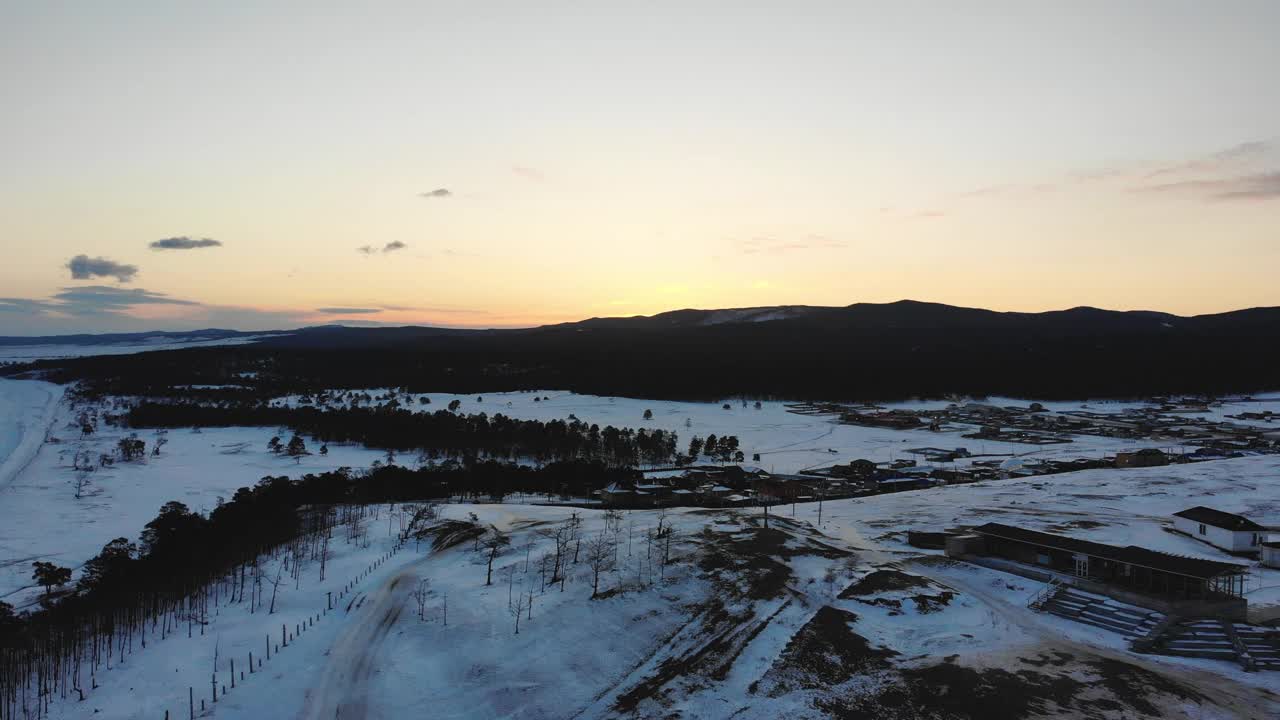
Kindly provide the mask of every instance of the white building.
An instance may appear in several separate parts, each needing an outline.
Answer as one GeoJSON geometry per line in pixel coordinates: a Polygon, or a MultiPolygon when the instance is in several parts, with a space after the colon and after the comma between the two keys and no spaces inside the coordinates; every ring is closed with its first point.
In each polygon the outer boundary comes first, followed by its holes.
{"type": "Polygon", "coordinates": [[[1177,531],[1229,552],[1258,552],[1262,543],[1266,540],[1267,529],[1246,517],[1202,506],[1198,506],[1174,514],[1174,526],[1177,531]]]}
{"type": "Polygon", "coordinates": [[[1280,568],[1280,542],[1263,542],[1261,546],[1261,564],[1267,567],[1280,568]]]}

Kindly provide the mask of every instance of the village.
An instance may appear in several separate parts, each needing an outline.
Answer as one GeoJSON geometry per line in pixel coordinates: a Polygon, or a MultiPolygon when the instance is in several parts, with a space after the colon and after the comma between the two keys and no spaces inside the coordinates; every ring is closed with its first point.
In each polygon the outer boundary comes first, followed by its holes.
{"type": "MultiPolygon", "coordinates": [[[[975,402],[953,403],[942,409],[886,409],[880,406],[802,403],[785,405],[789,413],[813,416],[835,415],[839,424],[897,430],[923,430],[960,436],[967,445],[950,447],[921,446],[902,449],[899,457],[878,461],[861,458],[788,473],[774,473],[758,465],[702,465],[644,470],[634,483],[614,483],[598,492],[595,499],[608,507],[626,507],[771,505],[856,497],[940,486],[1046,475],[1090,469],[1159,467],[1280,452],[1280,423],[1266,427],[1280,416],[1270,410],[1225,415],[1223,419],[1207,418],[1222,401],[1159,398],[1117,412],[1100,412],[1074,407],[1053,412],[1037,401],[1024,406],[975,402]],[[1076,444],[1076,437],[1118,439],[1148,445],[1107,455],[1083,450],[1078,458],[1060,453],[1050,457],[1035,457],[1035,446],[1076,444]],[[1034,446],[1024,453],[998,451],[1000,444],[1034,446]]],[[[753,453],[752,463],[762,463],[761,453],[753,453]]],[[[1232,403],[1250,402],[1252,398],[1237,398],[1232,403]]]]}

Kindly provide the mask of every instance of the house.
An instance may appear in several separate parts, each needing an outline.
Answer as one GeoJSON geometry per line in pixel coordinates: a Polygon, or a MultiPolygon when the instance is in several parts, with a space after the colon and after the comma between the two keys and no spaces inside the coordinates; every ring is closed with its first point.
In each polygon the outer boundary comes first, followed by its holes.
{"type": "Polygon", "coordinates": [[[970,535],[952,537],[947,540],[947,555],[953,557],[980,556],[1002,558],[1031,569],[1039,569],[1071,577],[1073,583],[1085,591],[1102,593],[1133,604],[1169,613],[1244,618],[1247,608],[1244,592],[1249,566],[1171,554],[1134,546],[1114,546],[997,523],[988,523],[972,530],[970,535]]]}
{"type": "Polygon", "coordinates": [[[893,477],[877,480],[877,491],[881,493],[896,492],[911,490],[925,489],[933,486],[933,481],[927,477],[893,477]]]}
{"type": "Polygon", "coordinates": [[[1115,467],[1122,468],[1155,467],[1169,465],[1169,457],[1159,449],[1151,448],[1146,448],[1133,452],[1125,452],[1117,453],[1115,457],[1115,467]]]}
{"type": "Polygon", "coordinates": [[[1266,528],[1243,516],[1202,506],[1197,506],[1174,514],[1174,530],[1229,552],[1257,553],[1260,545],[1265,539],[1266,528]]]}

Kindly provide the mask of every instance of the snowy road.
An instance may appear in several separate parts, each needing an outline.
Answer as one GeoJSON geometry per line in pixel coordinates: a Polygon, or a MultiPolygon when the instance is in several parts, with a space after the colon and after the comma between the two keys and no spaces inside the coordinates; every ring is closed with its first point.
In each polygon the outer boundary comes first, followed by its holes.
{"type": "Polygon", "coordinates": [[[301,717],[305,720],[363,720],[379,716],[370,712],[369,687],[380,647],[405,610],[418,574],[418,568],[426,558],[418,558],[388,578],[369,594],[362,597],[356,596],[352,601],[358,605],[350,610],[356,616],[335,641],[328,654],[328,660],[319,681],[309,693],[301,717]]]}
{"type": "Polygon", "coordinates": [[[35,381],[0,379],[0,491],[7,487],[12,481],[35,457],[44,441],[46,433],[54,421],[56,408],[63,396],[64,388],[53,384],[35,381]]]}

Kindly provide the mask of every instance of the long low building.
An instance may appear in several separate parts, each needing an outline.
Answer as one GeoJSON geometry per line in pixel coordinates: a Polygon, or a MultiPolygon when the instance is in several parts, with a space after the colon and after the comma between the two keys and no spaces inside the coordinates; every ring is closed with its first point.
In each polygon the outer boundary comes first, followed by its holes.
{"type": "Polygon", "coordinates": [[[948,553],[994,556],[1073,577],[1080,584],[1089,584],[1098,588],[1159,601],[1160,609],[1211,614],[1242,615],[1247,605],[1243,597],[1249,568],[1245,565],[1165,553],[1135,546],[1114,546],[997,523],[988,523],[972,530],[969,538],[952,538],[958,542],[948,545],[948,553]]]}

